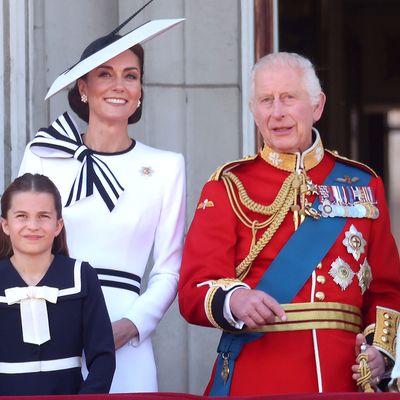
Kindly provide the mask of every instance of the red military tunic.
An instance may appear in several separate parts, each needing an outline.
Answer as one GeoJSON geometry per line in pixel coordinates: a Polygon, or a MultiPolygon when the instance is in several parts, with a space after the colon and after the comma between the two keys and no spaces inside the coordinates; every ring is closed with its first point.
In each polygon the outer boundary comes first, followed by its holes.
{"type": "MultiPolygon", "coordinates": [[[[376,322],[376,305],[400,311],[400,265],[398,252],[390,230],[389,218],[382,181],[371,172],[370,187],[375,195],[379,218],[349,218],[333,245],[294,299],[292,303],[335,302],[354,306],[361,309],[362,319],[362,329],[376,322]],[[354,271],[343,285],[335,281],[334,265],[338,257],[354,271]],[[363,241],[358,258],[347,250],[346,237],[355,230],[363,241]],[[370,264],[372,279],[368,288],[364,291],[359,277],[361,266],[370,264]]],[[[356,333],[340,329],[311,329],[266,333],[260,338],[244,346],[235,364],[230,395],[256,395],[277,393],[358,391],[352,376],[351,366],[355,363],[355,341],[356,333]]],[[[182,315],[190,323],[205,326],[217,326],[206,300],[212,281],[227,278],[236,278],[235,267],[248,255],[252,239],[251,230],[243,224],[233,210],[224,184],[218,176],[204,186],[195,215],[186,239],[179,285],[179,304],[182,315]]],[[[321,185],[338,160],[335,156],[324,151],[318,137],[312,148],[305,154],[290,155],[293,160],[287,164],[285,156],[265,149],[254,158],[231,164],[226,169],[230,169],[241,181],[249,197],[257,203],[268,205],[273,202],[290,171],[281,164],[297,166],[306,160],[306,156],[314,161],[305,163],[306,174],[314,184],[321,185]]],[[[266,270],[294,231],[293,212],[289,212],[270,241],[253,262],[244,282],[253,289],[266,270]]],[[[223,319],[221,296],[216,296],[211,308],[219,310],[219,322],[223,319]]],[[[304,251],[313,246],[318,246],[319,237],[310,237],[304,239],[304,251]]],[[[246,214],[251,219],[265,220],[266,216],[247,210],[246,214]]],[[[357,181],[355,177],[336,177],[357,181]]],[[[262,234],[265,229],[257,232],[257,240],[262,234]]],[[[312,202],[316,196],[309,196],[312,202]]]]}

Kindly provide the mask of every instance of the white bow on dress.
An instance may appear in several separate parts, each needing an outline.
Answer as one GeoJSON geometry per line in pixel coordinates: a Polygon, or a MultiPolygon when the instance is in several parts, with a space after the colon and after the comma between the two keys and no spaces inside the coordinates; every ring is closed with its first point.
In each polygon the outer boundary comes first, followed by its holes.
{"type": "Polygon", "coordinates": [[[30,286],[26,287],[18,287],[10,288],[5,290],[5,296],[9,305],[16,304],[20,304],[21,321],[23,334],[23,341],[26,343],[30,343],[39,345],[51,339],[50,338],[49,326],[46,302],[56,303],[57,301],[59,289],[46,286],[30,286]]]}

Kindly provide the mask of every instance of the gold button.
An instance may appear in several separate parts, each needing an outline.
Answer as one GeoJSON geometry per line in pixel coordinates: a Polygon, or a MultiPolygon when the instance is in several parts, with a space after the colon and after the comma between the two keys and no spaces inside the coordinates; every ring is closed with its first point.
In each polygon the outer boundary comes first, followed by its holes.
{"type": "Polygon", "coordinates": [[[325,298],[325,294],[322,292],[316,292],[315,297],[318,299],[316,300],[323,301],[325,298]]]}
{"type": "Polygon", "coordinates": [[[387,343],[388,342],[388,338],[386,336],[382,336],[381,338],[382,342],[387,343]]]}
{"type": "Polygon", "coordinates": [[[385,313],[384,316],[385,319],[391,319],[391,315],[387,313],[385,313]]]}
{"type": "Polygon", "coordinates": [[[387,327],[391,327],[392,326],[390,321],[385,320],[384,323],[385,326],[387,327]]]}
{"type": "Polygon", "coordinates": [[[318,269],[322,269],[322,263],[319,263],[316,268],[318,269]]]}
{"type": "Polygon", "coordinates": [[[390,331],[388,328],[384,328],[383,331],[384,334],[387,335],[391,332],[390,331]]]}
{"type": "Polygon", "coordinates": [[[317,282],[321,284],[325,284],[326,280],[325,276],[321,275],[318,275],[317,278],[317,282]]]}

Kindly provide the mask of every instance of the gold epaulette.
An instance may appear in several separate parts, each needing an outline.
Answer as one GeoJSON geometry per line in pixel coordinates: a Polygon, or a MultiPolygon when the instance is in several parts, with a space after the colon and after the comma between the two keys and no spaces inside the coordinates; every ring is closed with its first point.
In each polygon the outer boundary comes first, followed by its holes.
{"type": "Polygon", "coordinates": [[[249,155],[244,157],[244,158],[228,162],[217,168],[217,169],[210,177],[208,181],[215,181],[219,180],[221,176],[224,171],[232,169],[241,164],[254,160],[258,155],[259,154],[254,154],[256,155],[249,155]]]}
{"type": "Polygon", "coordinates": [[[353,160],[343,156],[340,156],[338,152],[334,150],[335,151],[325,149],[327,152],[336,158],[345,163],[348,164],[355,166],[368,172],[374,176],[374,178],[378,176],[376,172],[370,167],[367,165],[362,163],[355,160],[353,160]]]}

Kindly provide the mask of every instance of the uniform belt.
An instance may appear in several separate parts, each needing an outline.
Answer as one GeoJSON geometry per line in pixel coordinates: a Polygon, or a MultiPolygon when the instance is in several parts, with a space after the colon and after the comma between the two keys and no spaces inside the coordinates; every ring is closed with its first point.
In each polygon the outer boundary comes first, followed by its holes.
{"type": "Polygon", "coordinates": [[[105,286],[123,289],[135,292],[135,293],[140,294],[140,290],[141,278],[137,275],[124,271],[102,268],[95,268],[100,282],[101,286],[105,286]]]}
{"type": "Polygon", "coordinates": [[[32,373],[37,372],[42,372],[55,371],[81,367],[81,357],[75,356],[76,357],[71,357],[59,359],[24,362],[0,362],[0,373],[7,374],[32,373]]]}
{"type": "Polygon", "coordinates": [[[358,333],[361,331],[362,320],[361,315],[361,310],[357,307],[351,305],[333,302],[327,302],[325,303],[294,303],[282,305],[287,315],[287,321],[281,322],[277,317],[275,322],[271,324],[266,324],[259,328],[253,330],[247,329],[246,332],[276,332],[321,329],[338,329],[358,333]]]}

